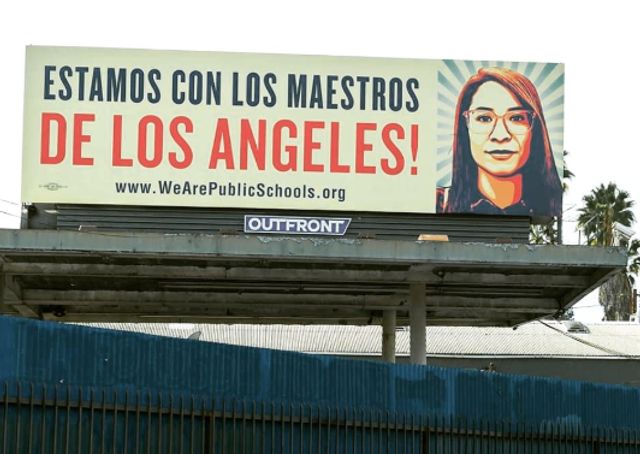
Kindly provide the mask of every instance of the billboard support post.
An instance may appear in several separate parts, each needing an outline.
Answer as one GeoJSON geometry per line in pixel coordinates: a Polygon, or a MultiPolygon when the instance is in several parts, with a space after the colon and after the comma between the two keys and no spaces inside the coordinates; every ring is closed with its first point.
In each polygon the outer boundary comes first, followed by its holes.
{"type": "Polygon", "coordinates": [[[383,310],[383,324],[382,347],[382,351],[383,361],[391,363],[395,363],[396,338],[395,334],[396,324],[396,310],[383,310]]]}
{"type": "Polygon", "coordinates": [[[410,314],[410,360],[411,364],[415,364],[426,365],[426,308],[425,283],[411,283],[409,296],[410,314]]]}

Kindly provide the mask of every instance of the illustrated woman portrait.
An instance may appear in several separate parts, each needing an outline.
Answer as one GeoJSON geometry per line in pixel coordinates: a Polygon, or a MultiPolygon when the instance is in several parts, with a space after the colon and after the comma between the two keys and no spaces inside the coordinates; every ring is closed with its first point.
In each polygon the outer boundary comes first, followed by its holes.
{"type": "Polygon", "coordinates": [[[562,191],[560,179],[554,162],[552,150],[539,96],[533,83],[520,73],[506,68],[483,68],[470,78],[462,88],[457,101],[454,125],[452,177],[451,188],[438,188],[437,203],[438,212],[554,216],[560,215],[562,191]]]}

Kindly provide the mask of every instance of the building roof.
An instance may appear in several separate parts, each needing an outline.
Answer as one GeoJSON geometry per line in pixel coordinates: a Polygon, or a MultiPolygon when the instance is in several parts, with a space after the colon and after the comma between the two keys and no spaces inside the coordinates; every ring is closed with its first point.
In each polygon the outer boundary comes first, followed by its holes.
{"type": "MultiPolygon", "coordinates": [[[[588,332],[569,332],[567,324],[554,321],[535,321],[516,328],[429,326],[426,331],[427,355],[449,357],[538,357],[561,358],[631,358],[640,359],[640,323],[602,323],[585,325],[588,332]]],[[[193,334],[203,341],[313,353],[346,355],[381,356],[382,327],[378,326],[279,325],[247,325],[101,323],[90,326],[181,338],[186,338],[193,334]]],[[[399,328],[396,334],[396,355],[409,356],[409,328],[399,328]]]]}

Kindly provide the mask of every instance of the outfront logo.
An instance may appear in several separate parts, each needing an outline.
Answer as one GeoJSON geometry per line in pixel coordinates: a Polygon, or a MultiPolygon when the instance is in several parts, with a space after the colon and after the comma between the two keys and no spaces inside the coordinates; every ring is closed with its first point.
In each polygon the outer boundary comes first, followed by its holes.
{"type": "Polygon", "coordinates": [[[300,217],[251,215],[245,215],[244,220],[244,233],[273,233],[296,234],[305,234],[339,236],[344,236],[352,218],[314,217],[300,217]]]}

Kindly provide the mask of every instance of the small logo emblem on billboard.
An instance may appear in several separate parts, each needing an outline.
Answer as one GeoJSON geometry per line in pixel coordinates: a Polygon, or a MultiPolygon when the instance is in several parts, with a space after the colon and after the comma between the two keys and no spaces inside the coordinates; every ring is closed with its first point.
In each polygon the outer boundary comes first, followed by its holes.
{"type": "Polygon", "coordinates": [[[50,182],[43,185],[40,185],[40,187],[44,188],[50,191],[56,191],[60,189],[66,188],[68,186],[61,185],[55,182],[50,182]]]}
{"type": "Polygon", "coordinates": [[[307,217],[299,217],[255,215],[245,215],[244,220],[244,233],[271,233],[324,235],[339,236],[344,235],[351,221],[351,218],[307,217]]]}

